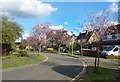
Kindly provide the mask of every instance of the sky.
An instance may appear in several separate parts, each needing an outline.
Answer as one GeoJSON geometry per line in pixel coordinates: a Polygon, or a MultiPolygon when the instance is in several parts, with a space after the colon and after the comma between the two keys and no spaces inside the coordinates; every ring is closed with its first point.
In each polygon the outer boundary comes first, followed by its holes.
{"type": "MultiPolygon", "coordinates": [[[[21,26],[24,30],[23,38],[25,39],[26,38],[30,36],[31,35],[29,35],[31,31],[31,27],[35,26],[38,21],[41,22],[45,22],[47,21],[52,23],[50,27],[50,28],[58,30],[63,28],[69,31],[69,35],[72,30],[76,35],[80,34],[73,29],[79,28],[78,27],[78,23],[82,24],[85,20],[87,20],[89,14],[92,13],[96,14],[100,14],[104,7],[106,10],[110,9],[112,10],[112,14],[117,13],[118,11],[118,6],[116,1],[119,1],[117,0],[101,0],[103,1],[98,0],[98,2],[95,2],[95,0],[88,0],[90,1],[86,0],[86,3],[85,0],[75,0],[73,3],[72,0],[69,0],[69,2],[66,0],[66,3],[65,1],[55,0],[44,0],[44,2],[42,2],[43,0],[39,1],[41,0],[5,0],[0,2],[0,5],[2,5],[2,8],[0,8],[1,14],[0,12],[0,16],[5,16],[14,17],[16,22],[21,25],[21,26]]],[[[79,31],[82,32],[83,32],[82,28],[80,28],[79,31]]],[[[113,15],[110,17],[112,18],[113,15]]],[[[112,19],[111,21],[113,21],[112,19]]]]}

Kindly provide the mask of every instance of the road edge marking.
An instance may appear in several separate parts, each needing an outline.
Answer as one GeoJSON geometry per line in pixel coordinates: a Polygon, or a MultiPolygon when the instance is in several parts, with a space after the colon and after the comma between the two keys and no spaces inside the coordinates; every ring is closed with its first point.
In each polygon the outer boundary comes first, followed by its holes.
{"type": "Polygon", "coordinates": [[[79,76],[80,79],[80,75],[85,72],[87,72],[85,70],[87,66],[87,65],[83,60],[77,59],[80,60],[83,64],[83,68],[81,72],[71,80],[69,81],[72,82],[73,82],[77,80],[79,76]]]}

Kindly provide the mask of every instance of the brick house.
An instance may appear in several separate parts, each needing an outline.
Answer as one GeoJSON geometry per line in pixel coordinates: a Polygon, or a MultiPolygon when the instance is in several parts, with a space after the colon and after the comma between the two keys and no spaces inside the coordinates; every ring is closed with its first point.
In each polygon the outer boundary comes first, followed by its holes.
{"type": "Polygon", "coordinates": [[[114,29],[112,30],[116,30],[109,35],[106,35],[106,32],[103,37],[103,41],[101,45],[102,45],[103,48],[110,47],[111,46],[120,45],[120,24],[119,24],[112,26],[107,29],[106,31],[108,31],[110,28],[115,27],[118,29],[114,29]]]}
{"type": "Polygon", "coordinates": [[[83,33],[80,32],[79,36],[77,38],[77,42],[78,44],[83,46],[83,48],[85,48],[95,50],[99,49],[100,48],[96,45],[99,40],[99,39],[95,32],[93,31],[88,32],[90,31],[85,31],[87,32],[83,33]],[[94,43],[94,44],[93,45],[93,43],[94,43]]]}

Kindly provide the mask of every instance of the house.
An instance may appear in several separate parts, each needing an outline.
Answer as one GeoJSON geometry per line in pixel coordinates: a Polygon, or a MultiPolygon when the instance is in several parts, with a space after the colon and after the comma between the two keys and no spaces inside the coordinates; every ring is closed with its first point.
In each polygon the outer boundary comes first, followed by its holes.
{"type": "Polygon", "coordinates": [[[103,39],[102,44],[101,44],[103,48],[110,47],[111,46],[120,45],[120,24],[116,24],[118,25],[111,26],[107,29],[103,37],[103,39]],[[109,29],[115,30],[113,32],[108,35],[106,34],[108,30],[109,31],[109,29]],[[113,27],[116,27],[116,29],[113,29],[113,27]]]}
{"type": "Polygon", "coordinates": [[[83,48],[91,49],[95,50],[99,49],[97,45],[94,45],[95,43],[99,41],[99,39],[95,32],[94,31],[90,31],[90,33],[87,29],[85,33],[81,33],[81,31],[79,35],[77,38],[77,42],[78,44],[83,46],[83,48]],[[94,44],[93,45],[93,43],[94,43],[94,44]]]}
{"type": "Polygon", "coordinates": [[[21,42],[15,42],[15,49],[18,50],[19,50],[19,49],[21,42]]]}

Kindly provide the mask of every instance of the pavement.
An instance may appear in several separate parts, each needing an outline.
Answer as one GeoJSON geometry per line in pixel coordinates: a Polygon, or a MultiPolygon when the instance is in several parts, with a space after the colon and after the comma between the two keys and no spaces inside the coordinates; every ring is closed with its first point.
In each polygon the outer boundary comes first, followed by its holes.
{"type": "Polygon", "coordinates": [[[46,62],[37,64],[32,66],[28,66],[20,69],[16,69],[8,71],[3,71],[2,74],[2,79],[5,80],[64,80],[69,81],[73,79],[74,78],[78,78],[75,76],[79,76],[77,75],[84,73],[83,70],[84,69],[85,69],[82,61],[79,60],[75,58],[67,56],[63,56],[59,54],[49,53],[41,53],[49,58],[48,59],[46,62]]]}

